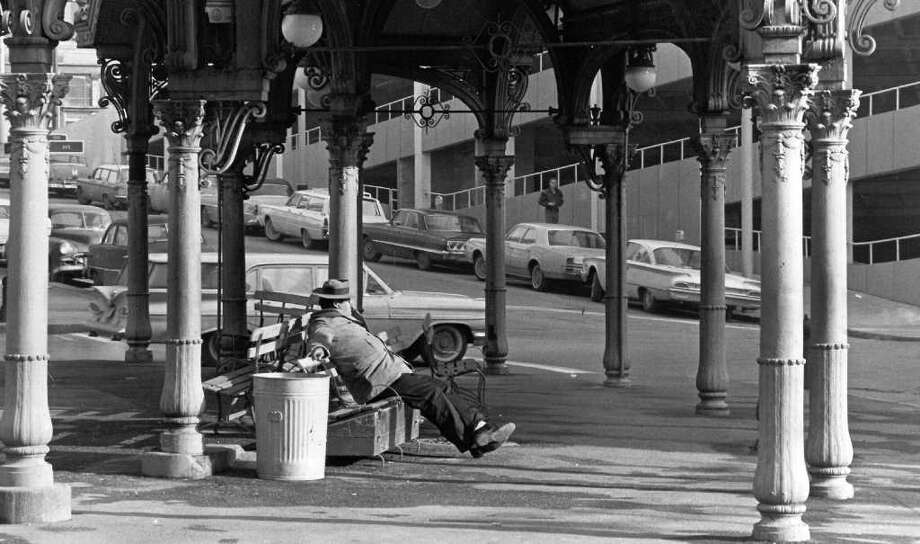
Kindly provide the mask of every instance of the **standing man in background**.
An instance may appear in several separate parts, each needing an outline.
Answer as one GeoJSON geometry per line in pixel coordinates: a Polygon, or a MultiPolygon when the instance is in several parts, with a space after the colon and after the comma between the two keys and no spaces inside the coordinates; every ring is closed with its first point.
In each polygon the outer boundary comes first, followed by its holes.
{"type": "Polygon", "coordinates": [[[559,222],[559,208],[563,205],[564,201],[563,193],[558,187],[558,181],[555,177],[549,178],[549,186],[541,192],[538,202],[539,205],[545,208],[545,222],[554,224],[559,222]]]}

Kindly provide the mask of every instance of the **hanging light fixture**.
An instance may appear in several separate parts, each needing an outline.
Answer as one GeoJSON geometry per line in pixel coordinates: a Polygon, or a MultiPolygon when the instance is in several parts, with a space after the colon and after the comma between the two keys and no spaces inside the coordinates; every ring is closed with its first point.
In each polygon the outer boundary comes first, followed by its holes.
{"type": "Polygon", "coordinates": [[[426,9],[433,9],[439,6],[442,0],[415,0],[416,4],[421,8],[426,9]]]}
{"type": "Polygon", "coordinates": [[[323,35],[323,22],[317,8],[310,1],[299,0],[292,3],[288,8],[282,20],[281,31],[284,38],[296,47],[301,48],[307,48],[315,44],[323,35]]]}
{"type": "Polygon", "coordinates": [[[655,86],[657,77],[653,56],[656,46],[651,45],[649,46],[639,46],[630,48],[627,53],[627,67],[625,75],[625,81],[627,86],[633,91],[640,94],[647,92],[655,86]]]}

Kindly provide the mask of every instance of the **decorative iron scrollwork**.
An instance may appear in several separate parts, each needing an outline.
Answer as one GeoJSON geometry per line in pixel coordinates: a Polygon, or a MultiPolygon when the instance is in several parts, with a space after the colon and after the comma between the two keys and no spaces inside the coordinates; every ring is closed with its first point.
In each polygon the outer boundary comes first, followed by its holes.
{"type": "MultiPolygon", "coordinates": [[[[865,23],[868,13],[878,0],[851,0],[849,6],[851,12],[851,16],[847,23],[847,39],[854,53],[865,56],[873,54],[876,48],[876,40],[864,32],[865,23]]],[[[883,5],[886,9],[893,12],[900,4],[900,0],[884,0],[883,5]]]]}
{"type": "Polygon", "coordinates": [[[127,108],[127,101],[129,94],[129,76],[125,66],[120,59],[112,58],[108,59],[100,58],[98,62],[101,66],[101,82],[106,92],[98,101],[99,108],[105,108],[111,105],[116,111],[118,118],[111,125],[111,129],[115,134],[126,132],[129,122],[127,108]]]}
{"type": "Polygon", "coordinates": [[[441,120],[450,118],[450,108],[449,104],[439,104],[432,99],[432,93],[430,91],[426,94],[416,97],[414,101],[415,109],[404,113],[404,118],[412,120],[419,128],[423,128],[426,132],[431,128],[437,127],[441,120]]]}
{"type": "Polygon", "coordinates": [[[202,148],[199,157],[200,166],[209,173],[216,174],[223,174],[234,162],[247,125],[252,118],[262,119],[268,110],[264,102],[246,102],[241,105],[232,102],[225,104],[208,104],[208,118],[206,122],[206,131],[209,137],[208,146],[202,148]]]}
{"type": "Polygon", "coordinates": [[[244,199],[248,193],[258,190],[263,184],[273,157],[284,152],[285,148],[283,144],[262,143],[254,146],[253,175],[246,177],[243,187],[244,199]]]}

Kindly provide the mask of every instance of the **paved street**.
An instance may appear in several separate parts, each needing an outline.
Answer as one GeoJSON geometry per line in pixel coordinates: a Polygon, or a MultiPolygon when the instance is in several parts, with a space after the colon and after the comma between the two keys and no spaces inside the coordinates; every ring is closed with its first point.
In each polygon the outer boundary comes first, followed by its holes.
{"type": "MultiPolygon", "coordinates": [[[[50,335],[49,397],[55,429],[49,456],[58,481],[72,484],[74,519],[60,524],[4,527],[0,537],[13,541],[86,543],[113,542],[404,542],[424,539],[445,542],[741,542],[758,518],[751,488],[755,463],[758,327],[756,321],[729,323],[727,331],[730,418],[695,417],[698,322],[693,314],[676,312],[649,314],[633,308],[628,315],[632,387],[625,390],[603,388],[603,307],[575,288],[536,292],[523,283],[510,282],[507,293],[510,376],[488,378],[487,398],[491,417],[519,424],[512,444],[478,461],[426,441],[421,449],[386,455],[386,464],[374,459],[329,460],[324,481],[283,483],[256,479],[252,453],[241,453],[234,470],[201,482],[155,480],[139,476],[138,454],[156,448],[164,347],[155,345],[153,365],[123,365],[124,344],[74,331],[50,335]]],[[[850,480],[857,487],[857,498],[844,504],[811,498],[806,515],[815,543],[920,543],[920,514],[915,483],[920,476],[916,430],[920,393],[915,380],[918,343],[850,337],[850,423],[856,455],[850,480]]],[[[481,297],[483,285],[467,271],[419,271],[413,263],[385,259],[371,265],[394,289],[441,290],[481,297]]],[[[920,309],[851,293],[851,322],[888,331],[890,314],[904,328],[920,329],[920,309]]],[[[51,294],[52,320],[60,324],[85,316],[87,290],[54,284],[51,294]]],[[[306,252],[294,241],[273,243],[260,236],[247,236],[248,250],[306,252]]],[[[208,436],[208,442],[240,442],[239,438],[208,436]]],[[[205,229],[206,241],[214,245],[217,230],[205,229]]],[[[434,430],[425,424],[422,436],[434,437],[434,430]]]]}

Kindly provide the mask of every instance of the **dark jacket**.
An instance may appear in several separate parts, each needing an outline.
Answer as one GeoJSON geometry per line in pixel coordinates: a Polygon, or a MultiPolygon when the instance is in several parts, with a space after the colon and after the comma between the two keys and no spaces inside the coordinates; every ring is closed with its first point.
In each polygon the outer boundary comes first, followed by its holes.
{"type": "Polygon", "coordinates": [[[392,353],[383,341],[367,329],[358,318],[344,315],[334,309],[318,310],[312,314],[308,326],[308,352],[320,345],[329,351],[331,361],[355,400],[360,403],[365,403],[379,395],[402,375],[413,372],[408,364],[400,357],[392,353]]]}
{"type": "Polygon", "coordinates": [[[547,188],[541,192],[538,202],[539,205],[546,208],[555,208],[557,209],[563,205],[564,201],[564,197],[562,191],[558,188],[554,190],[547,188]]]}

